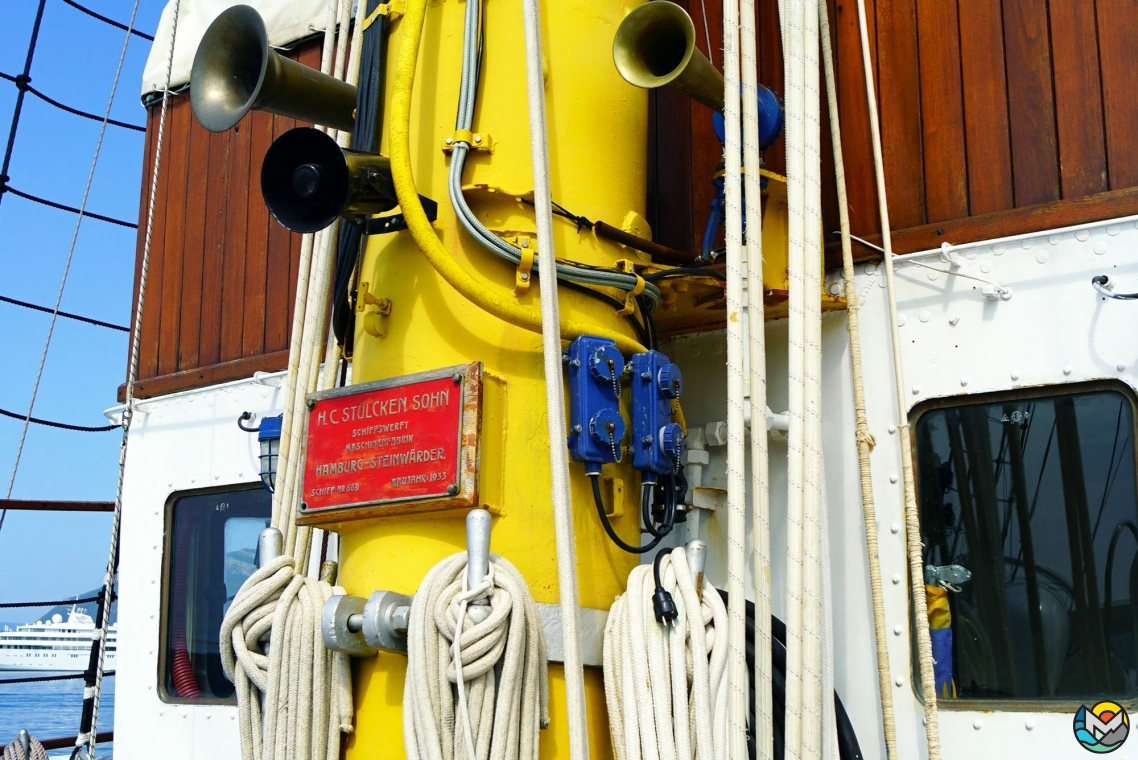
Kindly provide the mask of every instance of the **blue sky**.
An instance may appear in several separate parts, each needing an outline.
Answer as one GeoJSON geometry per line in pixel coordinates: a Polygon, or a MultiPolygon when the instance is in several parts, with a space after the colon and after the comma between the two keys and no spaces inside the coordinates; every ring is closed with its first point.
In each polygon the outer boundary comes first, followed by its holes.
{"type": "MultiPolygon", "coordinates": [[[[110,515],[10,512],[0,533],[0,556],[4,557],[0,602],[58,598],[99,586],[107,557],[110,515]]],[[[90,17],[59,0],[47,0],[31,74],[33,87],[64,104],[101,115],[106,107],[125,33],[90,17]]],[[[127,334],[65,319],[58,319],[34,411],[35,416],[82,425],[107,424],[101,412],[116,403],[116,387],[125,380],[127,334]]],[[[25,99],[9,173],[11,185],[19,190],[78,207],[98,137],[99,124],[58,110],[29,94],[25,99]]],[[[117,474],[118,432],[80,433],[30,426],[12,498],[113,500],[117,474]]],[[[48,306],[53,306],[77,216],[6,194],[0,200],[0,295],[48,306]]],[[[136,231],[84,218],[60,309],[118,324],[129,323],[136,231]]],[[[0,301],[0,409],[25,412],[51,317],[0,301]]],[[[132,221],[138,216],[144,137],[141,133],[108,126],[87,207],[92,212],[132,221]]],[[[0,1],[0,72],[16,75],[22,71],[38,0],[0,1]]],[[[146,117],[139,99],[141,74],[151,43],[132,35],[112,111],[112,118],[141,125],[146,117]]],[[[0,488],[6,489],[16,452],[21,422],[0,417],[0,488]]],[[[78,0],[89,9],[126,23],[135,0],[78,0]]],[[[139,0],[135,28],[152,34],[166,0],[139,0]]],[[[17,88],[0,80],[0,152],[8,133],[17,88]]],[[[25,615],[4,609],[0,621],[20,621],[25,615]]]]}

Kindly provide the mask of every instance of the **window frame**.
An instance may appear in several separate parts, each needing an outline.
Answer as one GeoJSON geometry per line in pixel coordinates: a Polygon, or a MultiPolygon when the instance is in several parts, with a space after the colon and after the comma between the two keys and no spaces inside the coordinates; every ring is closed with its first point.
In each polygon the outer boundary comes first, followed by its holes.
{"type": "Polygon", "coordinates": [[[172,560],[172,546],[174,530],[174,507],[179,500],[188,497],[208,496],[212,494],[241,492],[252,490],[265,490],[264,483],[257,481],[234,483],[195,489],[190,489],[171,492],[167,497],[163,511],[163,545],[161,574],[157,669],[155,674],[157,695],[163,703],[174,705],[237,705],[236,692],[229,698],[208,697],[188,698],[175,696],[168,691],[165,678],[168,661],[169,643],[168,636],[170,608],[172,560]]]}
{"type": "MultiPolygon", "coordinates": [[[[1114,392],[1125,398],[1130,404],[1134,463],[1135,489],[1138,493],[1138,394],[1133,386],[1121,380],[1103,379],[1083,382],[1042,385],[987,392],[933,398],[914,405],[909,411],[909,444],[913,463],[914,494],[918,500],[921,492],[917,427],[922,416],[929,412],[970,406],[991,405],[1003,402],[1020,402],[1033,399],[1083,395],[1098,392],[1114,392]]],[[[961,712],[1005,712],[1072,713],[1095,696],[1082,697],[1063,697],[1051,699],[971,698],[937,699],[937,708],[961,712]]],[[[921,704],[926,703],[921,683],[916,626],[916,610],[912,592],[912,576],[906,561],[906,572],[909,582],[909,608],[910,680],[914,696],[921,704]]],[[[1138,710],[1138,693],[1122,698],[1110,697],[1130,711],[1138,710]]],[[[1138,523],[1138,502],[1135,503],[1135,519],[1138,523]]],[[[918,525],[920,525],[920,506],[918,502],[918,525]]]]}

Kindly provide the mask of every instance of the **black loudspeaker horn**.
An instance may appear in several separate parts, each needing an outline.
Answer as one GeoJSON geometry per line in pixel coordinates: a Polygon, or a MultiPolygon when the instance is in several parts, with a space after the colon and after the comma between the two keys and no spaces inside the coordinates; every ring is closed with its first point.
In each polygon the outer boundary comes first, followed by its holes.
{"type": "Polygon", "coordinates": [[[276,220],[293,232],[312,233],[327,227],[342,215],[351,219],[384,212],[397,205],[388,158],[375,154],[343,149],[331,137],[317,129],[300,126],[283,134],[269,147],[262,165],[261,182],[264,201],[276,220]]]}
{"type": "Polygon", "coordinates": [[[261,110],[346,131],[353,130],[356,101],[356,87],[281,56],[270,48],[264,23],[257,11],[246,5],[237,5],[222,12],[206,31],[196,52],[191,73],[191,102],[194,115],[202,127],[214,133],[232,129],[249,110],[261,110]]]}

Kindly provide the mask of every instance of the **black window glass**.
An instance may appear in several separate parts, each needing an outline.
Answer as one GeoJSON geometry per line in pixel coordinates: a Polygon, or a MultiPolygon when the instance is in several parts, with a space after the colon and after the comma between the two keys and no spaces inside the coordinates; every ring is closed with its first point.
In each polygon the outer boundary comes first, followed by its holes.
{"type": "Polygon", "coordinates": [[[1100,695],[1119,699],[1138,694],[1138,645],[1135,638],[1138,609],[1138,512],[1135,489],[1134,423],[1130,396],[1107,388],[1083,392],[996,400],[925,410],[915,425],[920,513],[937,686],[940,699],[1078,699],[1100,695]]]}
{"type": "Polygon", "coordinates": [[[256,568],[256,554],[259,534],[269,523],[271,511],[271,494],[261,486],[186,495],[174,499],[168,514],[168,549],[166,555],[166,608],[162,674],[164,696],[175,699],[227,699],[233,696],[234,688],[223,672],[220,659],[219,632],[224,615],[241,585],[256,568]]]}

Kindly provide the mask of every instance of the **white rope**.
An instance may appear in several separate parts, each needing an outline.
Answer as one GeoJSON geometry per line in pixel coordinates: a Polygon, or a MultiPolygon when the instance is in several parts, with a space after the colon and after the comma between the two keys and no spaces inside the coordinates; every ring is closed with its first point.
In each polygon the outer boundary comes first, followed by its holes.
{"type": "Polygon", "coordinates": [[[927,745],[929,760],[940,760],[940,747],[937,702],[922,564],[922,549],[916,501],[908,418],[897,311],[892,248],[881,140],[873,75],[873,65],[870,53],[864,0],[857,0],[859,26],[874,163],[883,243],[898,420],[897,437],[901,451],[907,549],[920,678],[924,704],[927,745]]]}
{"type": "Polygon", "coordinates": [[[668,627],[656,622],[651,598],[655,588],[652,565],[639,565],[629,576],[626,593],[616,599],[609,612],[604,637],[603,653],[605,688],[615,760],[715,760],[746,757],[745,739],[742,755],[728,755],[727,678],[728,645],[724,633],[728,625],[728,614],[717,591],[705,578],[699,592],[683,546],[663,558],[661,565],[662,587],[675,597],[677,617],[668,627]]]}
{"type": "MultiPolygon", "coordinates": [[[[138,373],[142,321],[155,209],[155,202],[164,139],[174,41],[176,37],[180,0],[175,0],[174,13],[153,171],[146,229],[140,272],[138,298],[131,340],[131,349],[126,388],[115,502],[111,531],[108,561],[104,576],[103,598],[100,607],[103,611],[103,619],[95,622],[99,625],[95,677],[91,701],[91,725],[86,741],[88,758],[94,758],[97,741],[99,711],[107,645],[107,632],[118,562],[118,553],[121,524],[123,489],[129,432],[133,416],[133,395],[138,373]]],[[[135,0],[117,67],[78,216],[39,369],[28,414],[30,418],[57,315],[99,155],[139,3],[135,0]]],[[[10,496],[19,461],[19,452],[8,490],[10,496]]],[[[27,427],[26,420],[20,443],[22,449],[27,427]]]]}
{"type": "Polygon", "coordinates": [[[491,554],[486,578],[472,589],[467,586],[467,554],[463,552],[443,560],[428,573],[413,599],[408,626],[408,660],[404,693],[403,726],[406,756],[411,760],[537,760],[539,753],[538,731],[548,726],[548,691],[545,640],[536,605],[519,571],[504,558],[491,554]],[[488,598],[489,615],[473,619],[468,613],[468,602],[488,598]]]}
{"type": "MultiPolygon", "coordinates": [[[[341,734],[352,731],[353,710],[348,655],[328,652],[321,641],[320,622],[323,605],[334,591],[329,582],[308,577],[313,529],[296,525],[296,517],[300,495],[308,394],[335,380],[334,353],[324,354],[333,369],[322,377],[319,364],[327,343],[327,316],[337,231],[334,227],[303,239],[294,310],[281,445],[272,523],[285,536],[284,554],[255,573],[240,589],[224,620],[221,635],[223,663],[237,690],[243,760],[267,760],[287,753],[298,760],[339,760],[341,734]]],[[[367,4],[359,3],[350,54],[348,35],[352,0],[329,0],[320,70],[352,83],[358,80],[362,25],[367,4]]],[[[348,144],[350,132],[331,132],[342,147],[348,144]]]]}
{"type": "Polygon", "coordinates": [[[727,758],[743,758],[746,754],[746,731],[748,707],[749,676],[745,661],[746,634],[745,615],[746,515],[744,378],[743,293],[742,211],[740,109],[739,0],[727,0],[723,6],[725,101],[725,146],[727,349],[727,414],[728,432],[727,451],[728,509],[727,532],[727,589],[729,602],[728,727],[727,758]]]}
{"type": "Polygon", "coordinates": [[[820,29],[833,148],[842,246],[844,280],[847,311],[847,321],[850,337],[850,358],[855,410],[855,431],[872,603],[880,701],[884,739],[888,758],[896,758],[896,734],[890,678],[877,531],[877,523],[870,456],[874,443],[867,420],[859,321],[860,306],[852,254],[850,229],[835,75],[827,3],[818,3],[820,29]]]}
{"type": "Polygon", "coordinates": [[[824,710],[822,632],[823,584],[822,532],[821,321],[821,220],[820,113],[818,15],[818,0],[805,0],[803,7],[803,153],[804,157],[803,256],[803,290],[805,317],[804,366],[804,455],[803,545],[803,757],[814,760],[822,756],[824,710]]]}
{"type": "Polygon", "coordinates": [[[805,354],[806,330],[805,257],[818,254],[805,248],[805,198],[804,51],[802,3],[779,0],[783,42],[785,81],[785,128],[788,216],[788,416],[786,612],[786,650],[784,735],[785,757],[789,760],[803,756],[804,635],[804,519],[806,439],[805,354]]]}
{"type": "MultiPolygon", "coordinates": [[[[543,358],[552,494],[560,601],[563,626],[564,669],[568,713],[569,755],[572,760],[588,760],[589,753],[578,595],[573,515],[570,493],[561,355],[557,277],[540,277],[543,358]]],[[[542,48],[537,0],[523,0],[528,105],[539,266],[541,272],[555,272],[555,254],[553,240],[542,48]]]]}
{"type": "Polygon", "coordinates": [[[755,714],[750,718],[755,722],[756,760],[772,760],[774,751],[771,643],[770,534],[768,434],[766,429],[767,389],[763,272],[761,187],[758,168],[761,164],[759,133],[755,6],[754,0],[740,0],[743,133],[743,165],[752,168],[744,174],[744,197],[747,223],[746,242],[747,285],[744,298],[748,315],[751,466],[751,508],[755,622],[754,651],[755,714]]]}

